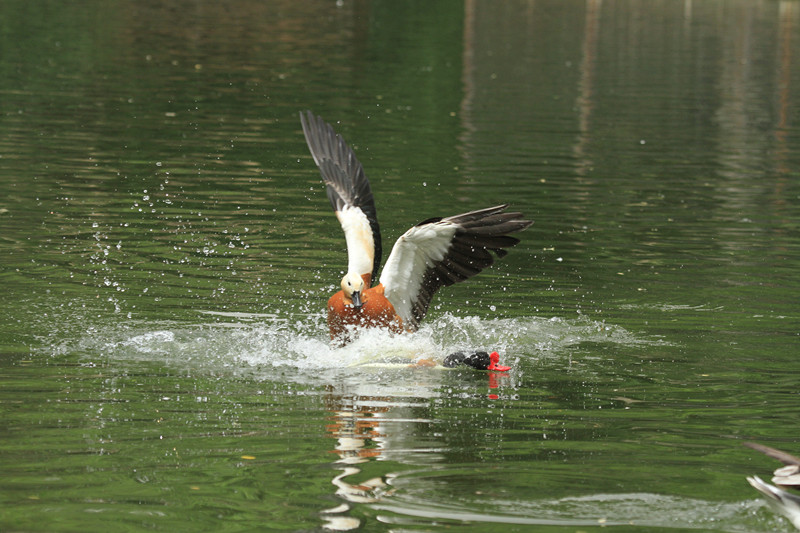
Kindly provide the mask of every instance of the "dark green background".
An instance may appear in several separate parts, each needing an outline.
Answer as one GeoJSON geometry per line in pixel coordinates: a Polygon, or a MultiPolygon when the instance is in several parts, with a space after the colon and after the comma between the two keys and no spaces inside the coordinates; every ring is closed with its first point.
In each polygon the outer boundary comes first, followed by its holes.
{"type": "Polygon", "coordinates": [[[767,510],[743,478],[754,473],[768,479],[773,463],[739,444],[751,438],[798,453],[798,333],[800,329],[800,115],[800,5],[790,1],[678,1],[376,2],[340,2],[3,2],[0,6],[0,280],[5,294],[0,312],[0,527],[9,531],[317,530],[325,526],[432,531],[583,531],[601,526],[618,530],[789,531],[790,525],[767,510]],[[309,108],[334,124],[356,150],[372,183],[387,251],[403,230],[424,219],[507,202],[536,221],[506,258],[470,282],[441,291],[418,335],[398,338],[376,335],[342,351],[328,348],[323,309],[346,264],[344,241],[302,136],[297,112],[309,108]],[[515,369],[495,380],[480,372],[351,366],[366,360],[383,363],[477,347],[499,349],[515,369]],[[376,490],[360,485],[377,476],[389,485],[376,490]]]}

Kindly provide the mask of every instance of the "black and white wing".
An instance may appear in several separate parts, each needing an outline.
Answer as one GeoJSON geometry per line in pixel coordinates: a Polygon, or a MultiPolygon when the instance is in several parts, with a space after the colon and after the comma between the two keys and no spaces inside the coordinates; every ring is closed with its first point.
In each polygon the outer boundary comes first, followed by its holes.
{"type": "Polygon", "coordinates": [[[415,330],[427,311],[433,296],[438,289],[468,279],[494,263],[492,252],[498,257],[506,256],[508,248],[517,244],[520,240],[509,235],[529,227],[533,222],[522,218],[521,213],[506,213],[507,204],[444,218],[429,219],[411,228],[397,240],[387,260],[380,278],[386,298],[390,301],[408,329],[415,330]]]}
{"type": "Polygon", "coordinates": [[[328,198],[344,231],[348,250],[348,272],[360,274],[377,273],[381,260],[381,238],[372,191],[361,164],[343,138],[333,130],[332,126],[310,112],[300,113],[303,131],[312,156],[320,171],[323,181],[326,185],[328,198]]]}
{"type": "Polygon", "coordinates": [[[784,489],[800,489],[800,458],[775,448],[752,442],[743,442],[744,445],[775,459],[786,465],[775,470],[771,481],[777,486],[766,483],[757,476],[747,477],[748,482],[763,495],[773,509],[787,517],[797,529],[800,529],[800,496],[789,492],[784,489]]]}

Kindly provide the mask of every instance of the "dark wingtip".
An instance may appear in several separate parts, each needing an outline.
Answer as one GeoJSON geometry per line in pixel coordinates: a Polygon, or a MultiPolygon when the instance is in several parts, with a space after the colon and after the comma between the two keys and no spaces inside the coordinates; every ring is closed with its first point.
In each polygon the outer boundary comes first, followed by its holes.
{"type": "Polygon", "coordinates": [[[320,116],[316,116],[309,110],[299,112],[303,132],[314,162],[319,168],[322,179],[326,186],[328,198],[334,210],[338,211],[347,205],[360,208],[367,218],[373,235],[374,257],[372,272],[376,274],[380,265],[382,254],[380,231],[374,200],[370,185],[362,166],[352,149],[340,134],[336,133],[332,125],[326,122],[320,116]]]}
{"type": "Polygon", "coordinates": [[[524,219],[522,214],[517,212],[504,212],[510,204],[503,204],[444,218],[432,218],[421,222],[418,226],[440,222],[451,223],[458,227],[443,258],[430,264],[425,274],[412,306],[413,324],[417,324],[424,318],[433,296],[439,288],[463,281],[477,274],[494,263],[495,256],[501,258],[508,254],[508,249],[518,244],[520,240],[510,235],[528,228],[534,222],[524,219]]]}

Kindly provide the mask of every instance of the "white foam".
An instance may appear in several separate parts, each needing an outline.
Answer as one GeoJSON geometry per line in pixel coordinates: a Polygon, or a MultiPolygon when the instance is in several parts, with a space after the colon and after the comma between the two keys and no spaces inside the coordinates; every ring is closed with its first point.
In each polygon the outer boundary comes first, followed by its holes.
{"type": "Polygon", "coordinates": [[[205,322],[193,324],[137,322],[97,324],[85,328],[79,338],[51,347],[54,356],[77,351],[92,359],[103,357],[113,361],[156,361],[162,364],[206,369],[270,369],[290,367],[297,372],[314,374],[318,370],[347,368],[366,365],[406,365],[425,359],[441,362],[449,352],[475,350],[498,351],[506,364],[516,368],[522,359],[536,359],[563,355],[568,347],[585,342],[627,345],[660,342],[639,337],[619,327],[581,317],[573,319],[529,317],[487,320],[476,317],[457,317],[447,314],[427,322],[418,332],[411,334],[394,334],[378,329],[361,331],[354,342],[344,347],[331,347],[323,315],[300,315],[281,318],[269,315],[226,315],[227,322],[205,322]]]}

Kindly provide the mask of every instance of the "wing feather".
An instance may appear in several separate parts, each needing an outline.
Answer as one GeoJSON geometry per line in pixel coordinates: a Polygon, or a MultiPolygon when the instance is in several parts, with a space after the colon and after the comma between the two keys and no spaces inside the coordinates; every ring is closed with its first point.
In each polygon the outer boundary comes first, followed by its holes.
{"type": "Polygon", "coordinates": [[[380,266],[382,253],[380,232],[374,200],[369,182],[355,154],[342,137],[335,132],[332,126],[310,112],[299,113],[303,130],[311,154],[320,171],[322,179],[326,186],[328,198],[344,230],[348,248],[348,269],[357,268],[357,274],[377,273],[380,266]]]}
{"type": "Polygon", "coordinates": [[[533,222],[523,219],[520,213],[505,213],[506,205],[494,207],[444,218],[429,219],[410,229],[397,240],[388,258],[380,279],[385,289],[384,293],[409,329],[416,329],[427,311],[434,295],[438,289],[468,279],[494,263],[492,252],[499,257],[506,255],[507,249],[517,244],[519,240],[506,234],[521,231],[530,226],[533,222]]]}
{"type": "Polygon", "coordinates": [[[785,465],[800,465],[800,458],[778,449],[774,448],[754,442],[743,442],[743,445],[749,447],[781,462],[785,465]]]}

